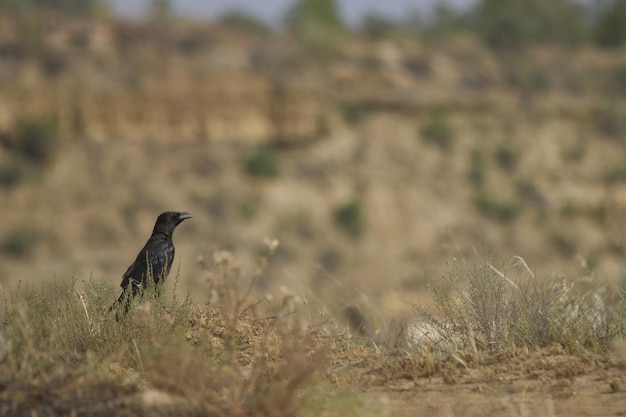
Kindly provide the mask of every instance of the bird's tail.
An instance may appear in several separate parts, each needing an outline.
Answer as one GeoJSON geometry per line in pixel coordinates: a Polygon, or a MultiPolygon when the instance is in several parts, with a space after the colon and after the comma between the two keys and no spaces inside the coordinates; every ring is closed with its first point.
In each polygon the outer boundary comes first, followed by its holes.
{"type": "Polygon", "coordinates": [[[119,321],[120,318],[127,314],[130,308],[131,303],[132,299],[132,290],[130,289],[130,286],[123,288],[122,292],[116,301],[109,307],[109,312],[116,312],[116,319],[119,321]]]}

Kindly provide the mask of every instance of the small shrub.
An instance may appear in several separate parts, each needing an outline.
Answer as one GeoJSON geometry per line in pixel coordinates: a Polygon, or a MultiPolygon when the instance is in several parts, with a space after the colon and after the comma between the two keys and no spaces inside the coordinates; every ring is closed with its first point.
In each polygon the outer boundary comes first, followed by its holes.
{"type": "Polygon", "coordinates": [[[474,149],[471,154],[470,169],[468,176],[469,176],[469,179],[476,188],[482,188],[485,182],[486,176],[486,162],[483,154],[480,150],[474,149]]]}
{"type": "Polygon", "coordinates": [[[506,223],[514,221],[519,215],[521,211],[521,207],[518,203],[499,200],[490,195],[485,191],[483,190],[478,192],[475,198],[475,204],[479,211],[484,215],[495,220],[506,223]]]}
{"type": "Polygon", "coordinates": [[[517,151],[512,146],[508,144],[504,144],[497,149],[496,154],[496,160],[501,168],[508,171],[514,171],[516,167],[519,160],[519,155],[517,151]]]}
{"type": "Polygon", "coordinates": [[[36,243],[36,238],[32,232],[24,230],[15,230],[5,235],[0,242],[0,253],[12,257],[23,258],[29,256],[32,252],[36,243]]]}
{"type": "Polygon", "coordinates": [[[355,200],[347,203],[336,208],[334,217],[337,225],[345,232],[349,235],[355,238],[359,238],[363,235],[365,228],[365,219],[362,206],[359,201],[355,200]]]}
{"type": "Polygon", "coordinates": [[[56,127],[51,121],[45,119],[33,118],[21,118],[16,124],[12,133],[8,139],[6,144],[8,149],[16,156],[36,165],[44,165],[50,162],[53,158],[58,149],[58,141],[56,127]]]}
{"type": "Polygon", "coordinates": [[[583,352],[589,350],[604,352],[610,349],[614,339],[623,335],[622,318],[613,313],[603,299],[603,288],[599,285],[580,292],[584,280],[570,282],[561,277],[554,279],[544,279],[537,277],[522,258],[514,257],[509,265],[495,267],[489,257],[471,262],[461,256],[449,264],[449,269],[432,286],[436,308],[429,310],[413,304],[414,310],[427,328],[437,336],[439,349],[469,349],[475,352],[485,351],[491,353],[513,350],[523,346],[533,349],[559,344],[569,352],[583,352]]]}
{"type": "Polygon", "coordinates": [[[224,25],[241,31],[260,36],[266,36],[271,34],[272,30],[268,25],[257,19],[253,16],[243,11],[235,10],[227,13],[220,17],[219,22],[224,25]]]}
{"type": "Polygon", "coordinates": [[[263,178],[275,178],[279,176],[280,172],[279,158],[277,152],[272,148],[266,145],[260,146],[246,159],[245,164],[246,171],[253,176],[263,178]]]}
{"type": "Polygon", "coordinates": [[[246,220],[251,220],[255,218],[257,214],[258,206],[252,202],[250,201],[244,201],[246,202],[241,202],[239,205],[239,212],[242,217],[246,220]]]}
{"type": "Polygon", "coordinates": [[[443,149],[450,149],[455,135],[454,129],[448,119],[447,114],[439,112],[432,115],[430,119],[421,130],[421,135],[424,141],[429,143],[433,143],[443,149]]]}
{"type": "Polygon", "coordinates": [[[338,8],[333,0],[299,0],[288,13],[286,19],[287,26],[292,33],[297,37],[300,42],[312,52],[319,56],[324,57],[331,56],[337,53],[341,38],[344,31],[343,23],[340,16],[338,8]]]}
{"type": "Polygon", "coordinates": [[[340,111],[342,115],[344,120],[351,124],[355,124],[367,118],[373,111],[372,107],[366,103],[362,102],[345,102],[340,104],[340,111]]]}
{"type": "Polygon", "coordinates": [[[11,188],[20,184],[27,176],[28,170],[24,163],[17,159],[13,159],[5,163],[0,164],[0,185],[7,188],[11,188]]]}

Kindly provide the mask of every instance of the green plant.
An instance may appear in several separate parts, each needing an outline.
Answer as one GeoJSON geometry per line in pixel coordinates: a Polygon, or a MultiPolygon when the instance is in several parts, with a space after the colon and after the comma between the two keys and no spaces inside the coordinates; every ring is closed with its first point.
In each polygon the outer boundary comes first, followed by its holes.
{"type": "Polygon", "coordinates": [[[496,160],[501,168],[508,171],[514,171],[516,167],[519,160],[519,154],[517,150],[512,146],[507,143],[500,145],[496,151],[496,160]]]}
{"type": "Polygon", "coordinates": [[[261,145],[255,149],[245,161],[245,166],[247,173],[255,177],[266,178],[275,178],[279,176],[280,170],[279,157],[275,149],[267,145],[261,145]]]}
{"type": "Polygon", "coordinates": [[[334,216],[336,224],[345,232],[354,238],[358,238],[362,236],[365,230],[365,218],[361,204],[359,200],[354,200],[336,208],[334,216]]]}
{"type": "Polygon", "coordinates": [[[99,9],[103,8],[105,3],[100,0],[61,0],[57,1],[53,0],[32,0],[27,2],[23,2],[10,0],[0,1],[0,10],[6,10],[10,12],[17,12],[32,11],[35,9],[40,9],[58,11],[71,14],[80,15],[91,15],[99,9]]]}
{"type": "Polygon", "coordinates": [[[477,5],[470,16],[471,23],[475,29],[490,46],[501,50],[517,48],[534,43],[545,42],[565,44],[579,43],[586,37],[586,30],[582,8],[578,5],[566,0],[554,0],[550,1],[536,0],[514,0],[503,2],[496,0],[481,0],[477,5]]]}
{"type": "Polygon", "coordinates": [[[486,176],[487,164],[484,157],[483,152],[477,149],[473,149],[471,153],[470,169],[468,175],[469,179],[473,185],[477,188],[482,188],[486,180],[486,176]]]}
{"type": "Polygon", "coordinates": [[[514,221],[519,215],[521,211],[521,207],[518,203],[501,200],[495,198],[482,189],[477,194],[474,201],[477,208],[482,214],[495,220],[506,223],[514,221]]]}
{"type": "Polygon", "coordinates": [[[23,159],[35,165],[44,165],[50,162],[53,158],[58,150],[58,140],[56,126],[50,120],[42,118],[22,118],[17,121],[12,133],[7,138],[5,145],[15,156],[23,159]]]}
{"type": "Polygon", "coordinates": [[[355,124],[367,118],[372,113],[374,109],[370,104],[360,101],[352,101],[340,103],[340,111],[343,117],[347,122],[351,124],[355,124]]]}
{"type": "Polygon", "coordinates": [[[455,131],[446,114],[442,112],[438,112],[433,114],[432,114],[428,122],[421,128],[421,135],[424,141],[429,143],[433,143],[443,149],[450,149],[452,145],[455,134],[455,131]]]}
{"type": "Polygon", "coordinates": [[[271,27],[247,13],[243,11],[234,10],[226,13],[220,17],[219,22],[226,26],[259,36],[266,36],[272,33],[271,27]]]}
{"type": "Polygon", "coordinates": [[[255,218],[257,214],[258,208],[256,204],[254,204],[250,201],[244,201],[239,204],[239,211],[242,217],[246,220],[251,220],[255,218]]]}
{"type": "Polygon", "coordinates": [[[23,258],[29,256],[32,252],[37,242],[35,234],[30,231],[21,229],[12,231],[5,235],[0,242],[0,253],[7,256],[23,258]]]}
{"type": "Polygon", "coordinates": [[[292,33],[311,51],[315,53],[319,56],[326,56],[335,54],[338,50],[339,41],[344,31],[343,23],[334,0],[300,0],[291,9],[288,13],[286,19],[287,26],[292,33]]]}
{"type": "Polygon", "coordinates": [[[602,46],[615,48],[623,45],[626,41],[626,0],[616,0],[605,3],[607,6],[600,10],[599,16],[594,27],[594,39],[597,44],[602,46]]]}
{"type": "Polygon", "coordinates": [[[9,161],[5,163],[0,164],[0,185],[9,188],[19,185],[23,180],[27,177],[28,169],[23,162],[16,158],[14,158],[9,161]]]}

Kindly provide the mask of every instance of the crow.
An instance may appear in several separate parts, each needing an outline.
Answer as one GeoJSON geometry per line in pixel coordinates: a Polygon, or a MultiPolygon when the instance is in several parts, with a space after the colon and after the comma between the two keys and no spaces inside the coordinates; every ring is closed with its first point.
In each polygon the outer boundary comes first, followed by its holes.
{"type": "Polygon", "coordinates": [[[183,221],[192,217],[191,212],[180,212],[168,211],[160,214],[157,219],[152,234],[133,262],[124,274],[121,284],[123,290],[116,303],[109,310],[113,310],[122,304],[124,313],[128,312],[132,299],[136,296],[143,293],[149,286],[156,286],[158,295],[159,286],[163,284],[171,269],[175,253],[172,237],[175,228],[183,221]]]}

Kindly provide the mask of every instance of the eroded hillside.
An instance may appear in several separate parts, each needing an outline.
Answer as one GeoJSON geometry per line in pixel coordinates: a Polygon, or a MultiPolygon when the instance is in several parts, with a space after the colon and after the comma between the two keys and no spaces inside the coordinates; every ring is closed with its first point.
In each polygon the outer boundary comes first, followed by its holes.
{"type": "Polygon", "coordinates": [[[328,294],[338,295],[336,306],[383,301],[392,308],[418,289],[453,257],[478,251],[506,260],[519,255],[540,275],[593,276],[619,286],[624,270],[624,216],[626,209],[626,95],[624,54],[582,47],[574,50],[538,47],[522,53],[498,55],[467,36],[421,40],[405,37],[377,42],[349,35],[333,54],[321,58],[286,35],[256,36],[226,27],[180,22],[163,27],[149,23],[91,22],[57,17],[47,22],[40,55],[26,53],[16,27],[5,21],[1,36],[0,127],[3,133],[0,163],[4,168],[16,164],[11,144],[20,122],[52,119],[58,144],[52,158],[40,171],[27,167],[3,178],[0,284],[12,288],[19,280],[94,275],[115,285],[149,232],[157,213],[168,208],[193,211],[194,219],[176,232],[181,287],[202,300],[205,278],[195,259],[215,246],[230,250],[247,265],[252,265],[265,236],[280,239],[280,248],[260,282],[262,292],[284,287],[326,301],[328,294]]]}

